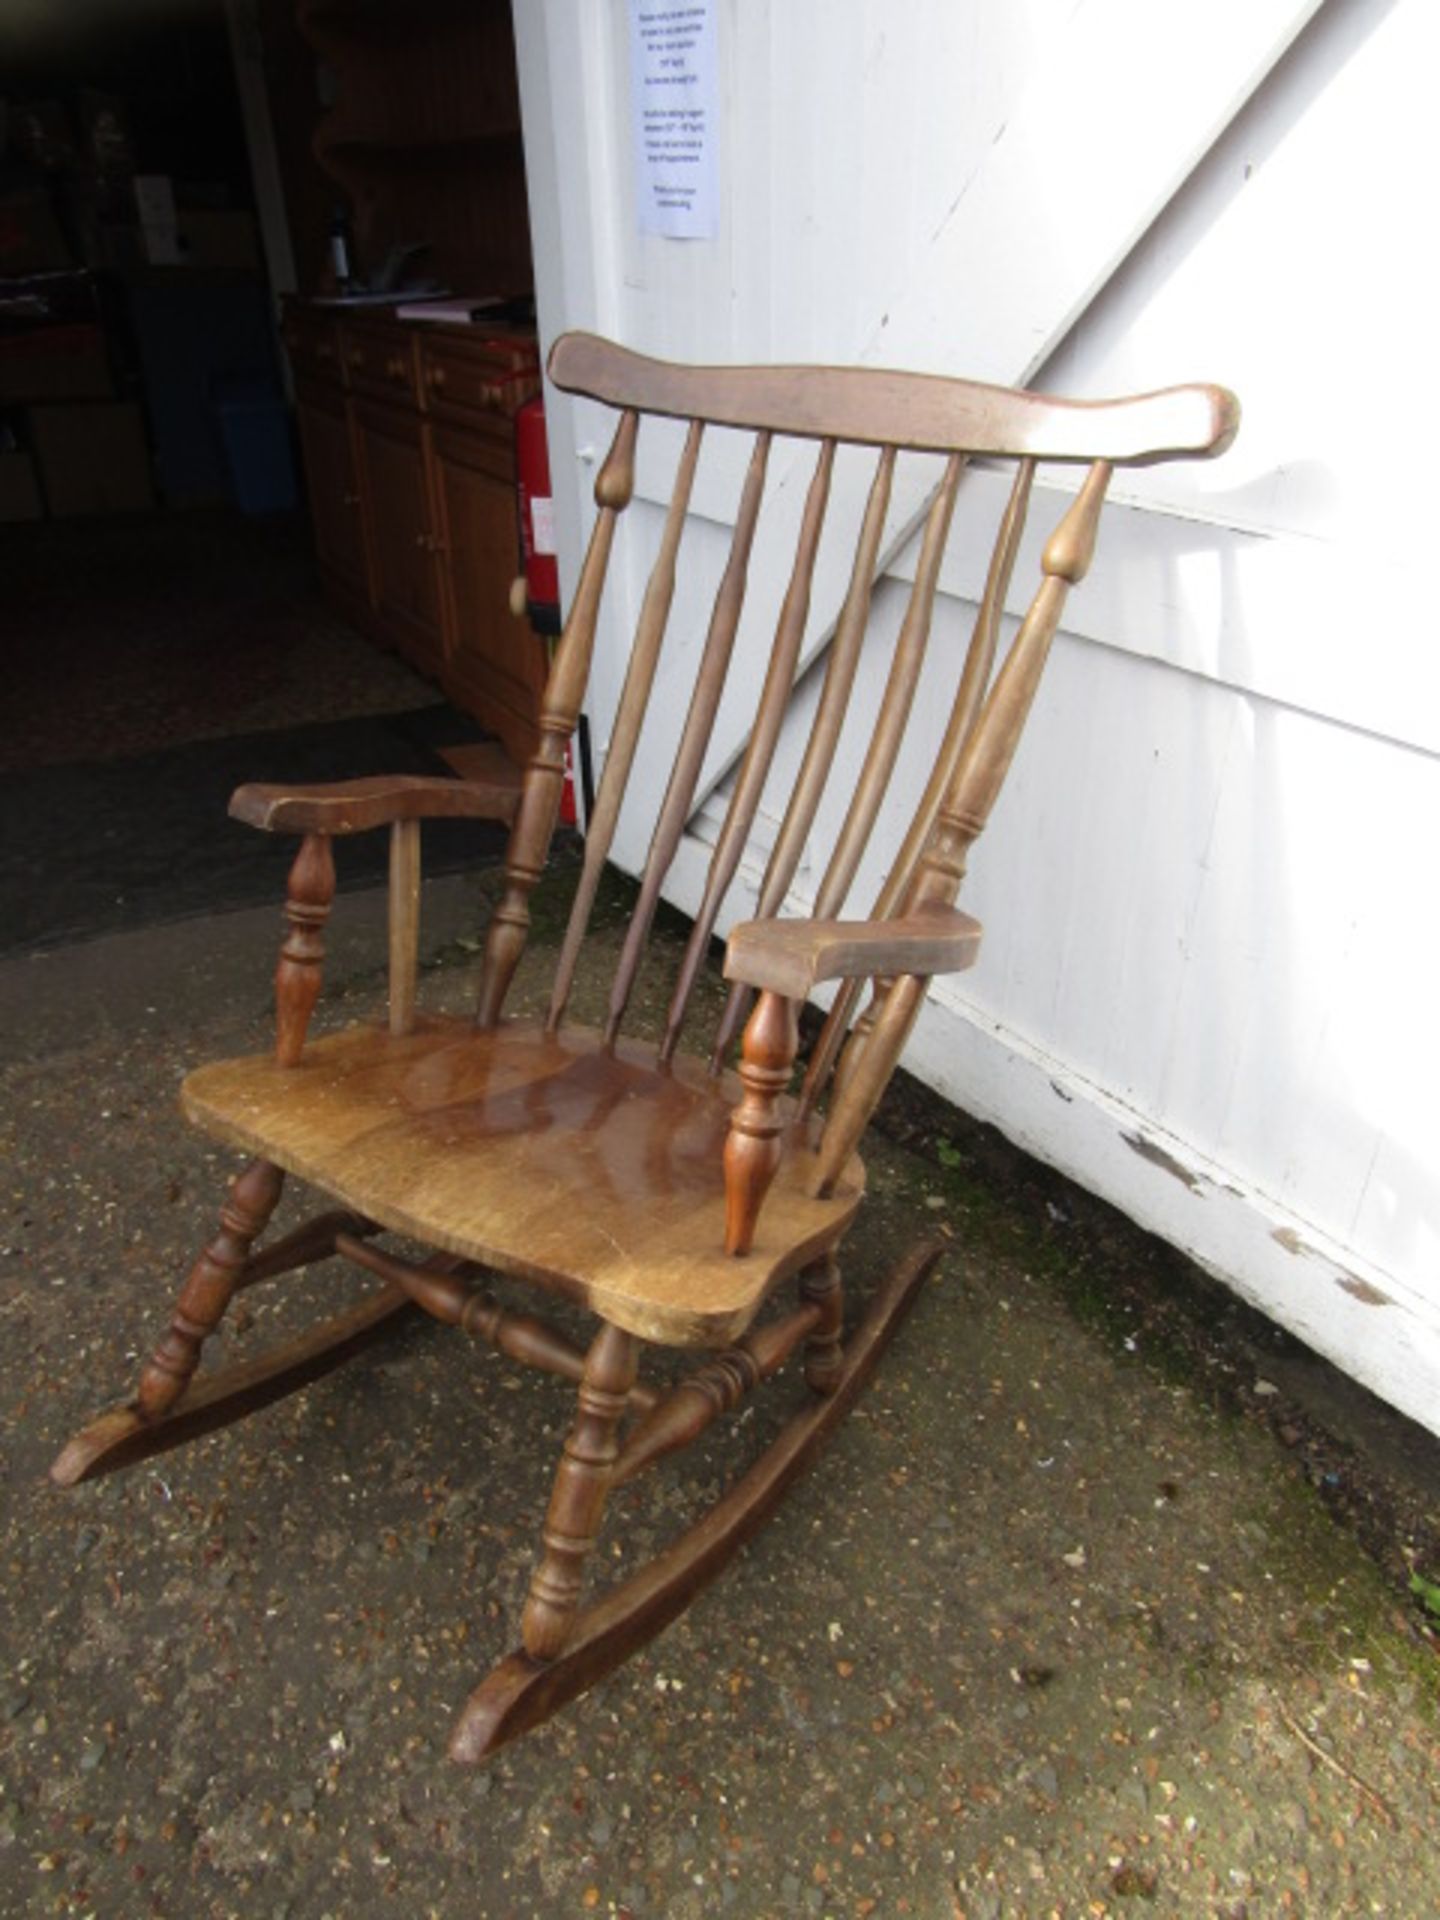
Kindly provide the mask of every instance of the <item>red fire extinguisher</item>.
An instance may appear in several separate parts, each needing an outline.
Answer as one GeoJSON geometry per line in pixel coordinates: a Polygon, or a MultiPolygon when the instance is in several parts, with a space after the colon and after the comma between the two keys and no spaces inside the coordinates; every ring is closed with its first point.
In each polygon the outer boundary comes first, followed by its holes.
{"type": "Polygon", "coordinates": [[[560,603],[550,475],[543,398],[538,395],[522,404],[514,417],[520,548],[524,582],[525,612],[537,633],[553,636],[560,632],[560,603]]]}
{"type": "MultiPolygon", "coordinates": [[[[512,611],[528,618],[537,634],[554,637],[561,632],[561,614],[549,462],[543,398],[537,395],[520,406],[514,419],[520,554],[522,569],[512,592],[512,611]]],[[[559,813],[561,824],[575,826],[578,819],[575,780],[574,741],[567,744],[565,776],[559,813]]]]}

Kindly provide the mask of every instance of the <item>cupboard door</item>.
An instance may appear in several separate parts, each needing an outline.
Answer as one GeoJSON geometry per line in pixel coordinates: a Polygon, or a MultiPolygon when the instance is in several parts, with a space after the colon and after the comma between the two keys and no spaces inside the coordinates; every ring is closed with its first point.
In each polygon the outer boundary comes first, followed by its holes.
{"type": "Polygon", "coordinates": [[[525,619],[510,612],[509,591],[519,567],[513,451],[507,428],[498,432],[435,430],[432,441],[437,521],[441,539],[446,606],[446,656],[444,682],[453,699],[500,739],[510,757],[523,765],[539,743],[538,719],[548,663],[546,645],[525,619]]]}
{"type": "Polygon", "coordinates": [[[421,422],[416,414],[358,399],[352,403],[370,539],[375,604],[380,620],[401,651],[422,671],[438,676],[442,666],[440,591],[434,538],[432,533],[421,422]]]}
{"type": "Polygon", "coordinates": [[[303,390],[297,394],[296,412],[304,459],[317,554],[323,566],[364,599],[370,597],[360,493],[349,424],[339,392],[332,399],[322,392],[303,390]]]}

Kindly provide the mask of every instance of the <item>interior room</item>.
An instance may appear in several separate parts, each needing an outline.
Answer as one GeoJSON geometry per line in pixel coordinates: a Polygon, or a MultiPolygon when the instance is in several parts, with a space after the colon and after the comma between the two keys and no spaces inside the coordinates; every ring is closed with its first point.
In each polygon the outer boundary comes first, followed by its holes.
{"type": "MultiPolygon", "coordinates": [[[[555,606],[524,588],[515,449],[518,429],[545,458],[538,380],[523,159],[509,5],[432,0],[400,10],[359,0],[84,0],[75,6],[11,5],[0,25],[0,553],[6,585],[7,714],[0,763],[8,804],[36,824],[5,857],[9,951],[273,896],[278,849],[226,820],[228,792],[244,778],[333,779],[368,771],[461,772],[510,781],[530,746],[555,606]]],[[[436,859],[485,857],[494,838],[449,823],[437,832],[436,859]]],[[[341,886],[373,880],[373,857],[357,845],[341,886]]]]}

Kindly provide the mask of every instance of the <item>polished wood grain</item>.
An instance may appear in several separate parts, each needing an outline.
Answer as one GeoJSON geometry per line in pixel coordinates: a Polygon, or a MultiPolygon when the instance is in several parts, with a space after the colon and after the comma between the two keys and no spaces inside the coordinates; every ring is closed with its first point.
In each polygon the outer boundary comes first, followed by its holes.
{"type": "Polygon", "coordinates": [[[864,1171],[857,1159],[823,1203],[807,1194],[815,1159],[809,1141],[791,1136],[748,1258],[726,1256],[723,1145],[742,1089],[735,1074],[712,1080],[701,1064],[682,1055],[668,1074],[657,1070],[652,1047],[624,1039],[608,1054],[599,1034],[568,1025],[556,1036],[528,1024],[476,1031],[468,1022],[421,1014],[412,1033],[396,1039],[380,1027],[358,1026],[311,1042],[299,1069],[282,1070],[264,1056],[212,1064],[187,1077],[180,1094],[186,1115],[219,1138],[251,1152],[262,1139],[274,1160],[386,1228],[580,1300],[594,1311],[644,1336],[677,1345],[721,1346],[742,1334],[770,1289],[839,1241],[862,1196],[864,1171]]]}
{"type": "Polygon", "coordinates": [[[549,376],[557,386],[623,407],[779,433],[921,450],[1087,463],[1101,456],[1116,464],[1143,465],[1178,457],[1210,457],[1226,450],[1239,428],[1239,406],[1233,394],[1216,385],[1185,386],[1116,401],[1072,401],[931,375],[854,368],[690,367],[651,359],[591,335],[573,332],[557,338],[549,358],[549,376]]]}

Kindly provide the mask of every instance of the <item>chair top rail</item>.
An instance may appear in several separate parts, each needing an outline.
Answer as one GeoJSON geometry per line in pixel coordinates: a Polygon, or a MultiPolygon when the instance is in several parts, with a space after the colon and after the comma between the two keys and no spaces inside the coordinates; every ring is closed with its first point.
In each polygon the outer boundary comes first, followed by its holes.
{"type": "Polygon", "coordinates": [[[549,358],[549,377],[558,388],[619,407],[743,428],[923,451],[1068,462],[1103,460],[1119,465],[1143,465],[1178,457],[1212,457],[1226,450],[1238,430],[1240,411],[1236,397],[1222,386],[1195,384],[1118,400],[1070,400],[935,375],[861,368],[785,367],[695,367],[649,358],[587,333],[570,332],[556,339],[549,358]]]}

